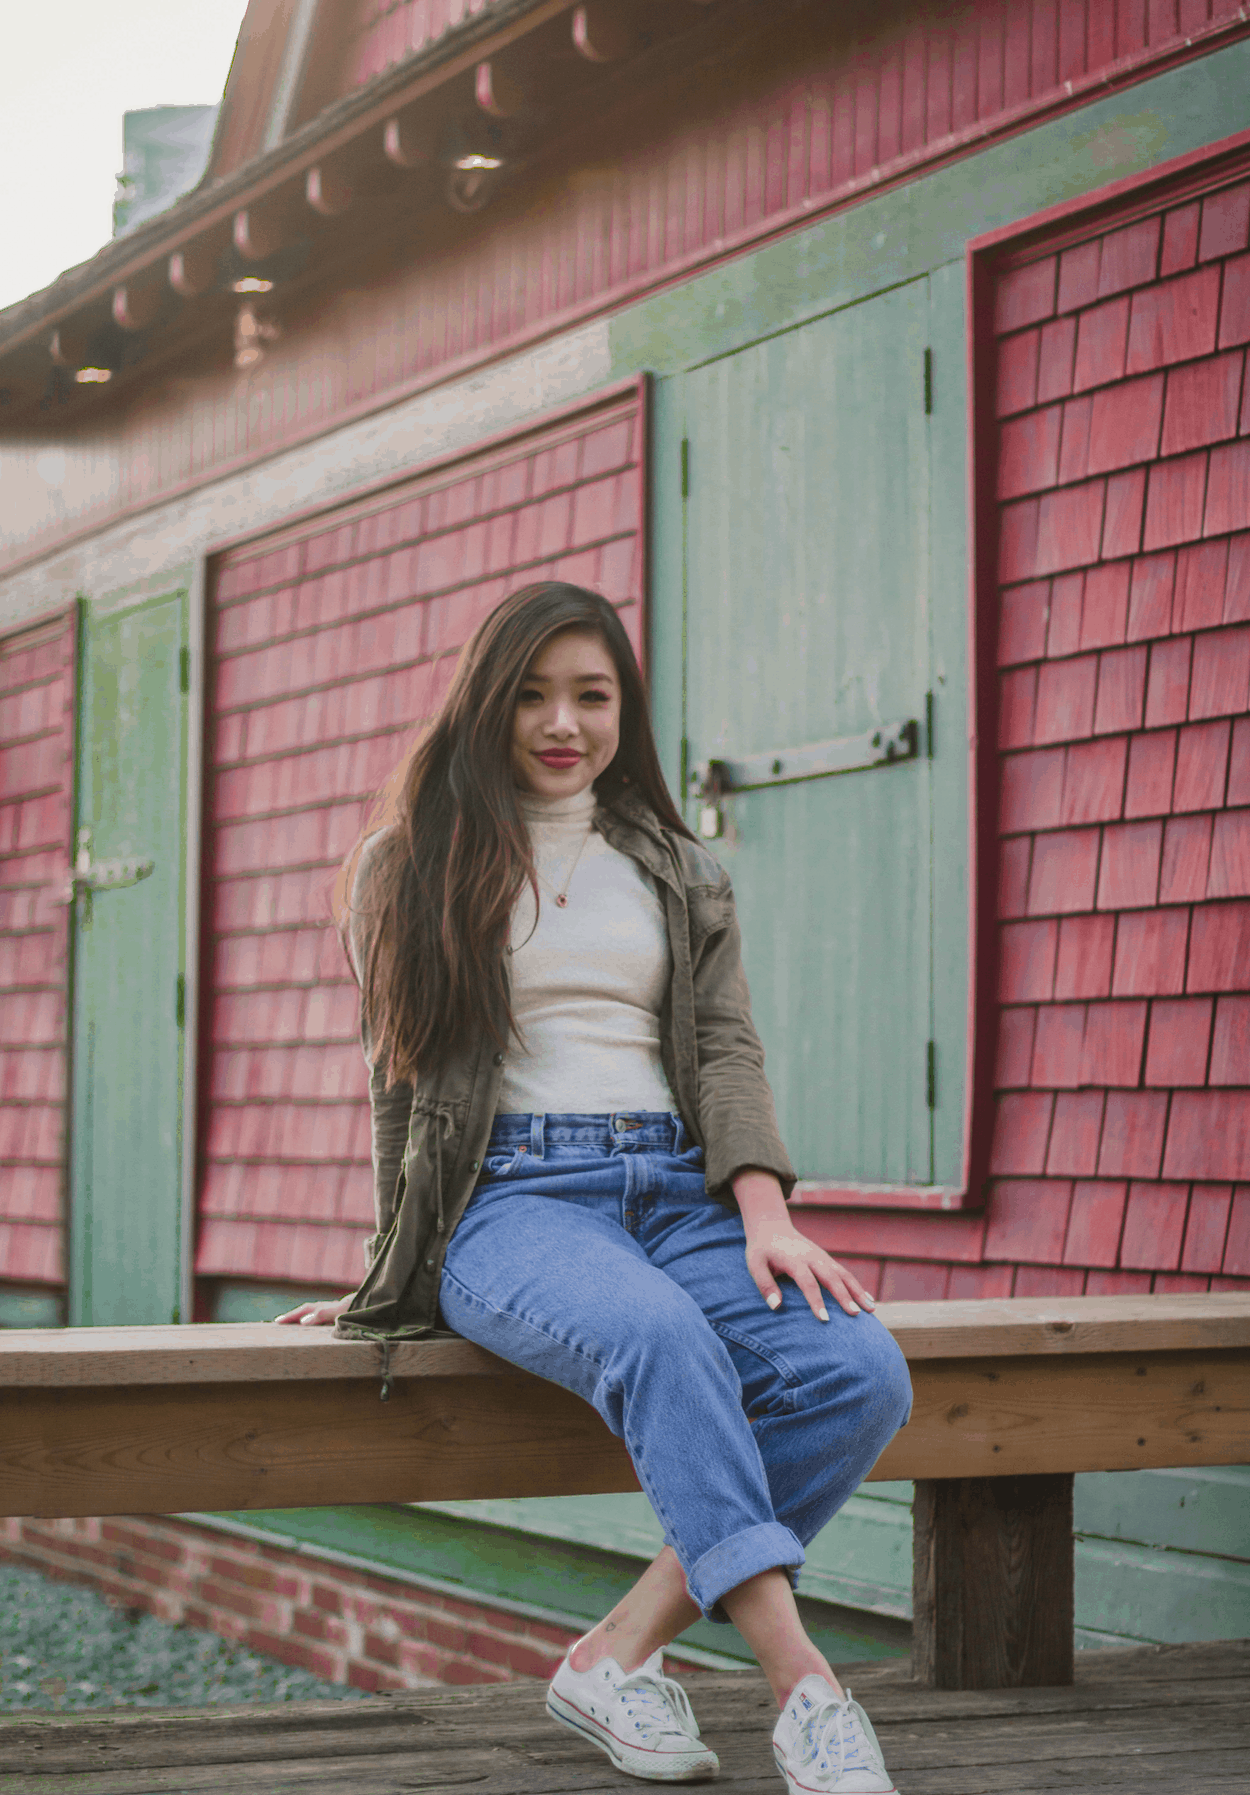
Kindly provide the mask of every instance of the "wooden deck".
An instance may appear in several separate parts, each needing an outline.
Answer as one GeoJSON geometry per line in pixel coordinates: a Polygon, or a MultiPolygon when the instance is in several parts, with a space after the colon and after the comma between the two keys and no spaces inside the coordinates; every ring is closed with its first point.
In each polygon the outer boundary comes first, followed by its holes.
{"type": "MultiPolygon", "coordinates": [[[[615,1795],[641,1784],[614,1771],[600,1754],[545,1719],[541,1685],[526,1683],[456,1691],[430,1690],[372,1701],[22,1717],[0,1721],[0,1795],[365,1795],[472,1788],[476,1795],[615,1795]]],[[[1075,1688],[975,1693],[921,1689],[895,1664],[844,1668],[844,1677],[872,1715],[901,1795],[1036,1795],[1057,1790],[1203,1795],[1250,1791],[1250,1641],[1079,1654],[1075,1688]]],[[[720,1790],[772,1795],[781,1788],[768,1748],[773,1707],[762,1678],[744,1672],[691,1677],[688,1684],[705,1736],[721,1758],[720,1790]]]]}

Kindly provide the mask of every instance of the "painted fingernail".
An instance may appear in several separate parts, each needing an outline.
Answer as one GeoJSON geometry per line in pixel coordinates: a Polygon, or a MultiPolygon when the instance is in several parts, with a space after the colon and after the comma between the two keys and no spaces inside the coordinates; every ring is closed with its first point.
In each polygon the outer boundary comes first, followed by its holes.
{"type": "Polygon", "coordinates": [[[848,1305],[847,1312],[851,1314],[857,1314],[861,1312],[858,1304],[852,1302],[848,1305]]]}
{"type": "Polygon", "coordinates": [[[864,1302],[866,1307],[873,1309],[876,1305],[876,1299],[871,1295],[865,1295],[864,1302]]]}
{"type": "Polygon", "coordinates": [[[822,1322],[827,1322],[829,1318],[827,1310],[822,1307],[817,1311],[818,1317],[822,1322]]]}
{"type": "Polygon", "coordinates": [[[767,1305],[771,1310],[775,1310],[781,1305],[781,1296],[774,1291],[765,1298],[767,1305]]]}

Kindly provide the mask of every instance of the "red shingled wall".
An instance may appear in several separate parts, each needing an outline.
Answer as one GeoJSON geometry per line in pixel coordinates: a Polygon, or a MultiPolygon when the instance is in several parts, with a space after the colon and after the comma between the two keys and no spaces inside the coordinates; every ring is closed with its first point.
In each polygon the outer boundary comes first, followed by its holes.
{"type": "Polygon", "coordinates": [[[69,871],[74,741],[75,612],[71,608],[49,621],[0,640],[0,1282],[59,1287],[63,1281],[62,1220],[66,1086],[68,910],[49,901],[69,871]]]}
{"type": "Polygon", "coordinates": [[[362,1273],[361,1240],[372,1224],[367,1083],[357,1037],[357,993],[329,920],[334,873],[361,828],[366,804],[441,701],[463,642],[506,592],[535,578],[562,577],[602,590],[615,601],[642,658],[643,430],[640,388],[425,476],[391,493],[226,555],[216,573],[211,624],[215,656],[206,816],[204,897],[206,921],[203,1157],[197,1275],[354,1287],[362,1273]]]}
{"type": "Polygon", "coordinates": [[[900,1297],[1201,1289],[1250,1282],[1250,567],[1250,181],[1242,181],[1024,262],[1001,277],[996,295],[1000,621],[1000,1008],[991,1191],[986,1216],[813,1219],[805,1226],[862,1261],[885,1295],[900,1297]]]}

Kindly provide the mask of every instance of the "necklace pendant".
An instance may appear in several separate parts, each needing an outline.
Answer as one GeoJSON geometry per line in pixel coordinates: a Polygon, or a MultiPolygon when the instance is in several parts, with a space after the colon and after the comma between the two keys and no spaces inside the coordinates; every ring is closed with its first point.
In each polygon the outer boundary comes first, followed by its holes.
{"type": "Polygon", "coordinates": [[[557,907],[564,909],[568,907],[568,897],[566,893],[558,893],[555,900],[557,907]]]}

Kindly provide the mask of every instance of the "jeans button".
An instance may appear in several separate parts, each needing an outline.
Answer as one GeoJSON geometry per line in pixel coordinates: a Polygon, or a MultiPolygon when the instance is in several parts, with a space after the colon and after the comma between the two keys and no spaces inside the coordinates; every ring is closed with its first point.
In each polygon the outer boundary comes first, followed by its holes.
{"type": "Polygon", "coordinates": [[[617,1133],[623,1133],[627,1131],[628,1127],[628,1123],[622,1118],[618,1118],[615,1122],[614,1126],[617,1133]]]}

